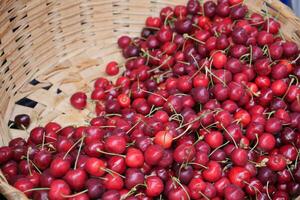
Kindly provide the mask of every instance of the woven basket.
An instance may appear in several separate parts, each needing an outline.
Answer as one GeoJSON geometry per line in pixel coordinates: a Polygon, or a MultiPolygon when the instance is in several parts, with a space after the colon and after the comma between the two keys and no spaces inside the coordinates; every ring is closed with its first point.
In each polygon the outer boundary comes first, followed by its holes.
{"type": "MultiPolygon", "coordinates": [[[[11,138],[28,136],[27,132],[10,128],[8,125],[15,115],[25,113],[30,115],[32,120],[29,130],[33,127],[51,121],[56,121],[64,125],[71,125],[84,124],[92,108],[81,111],[74,110],[69,104],[69,96],[77,90],[88,91],[96,77],[105,76],[103,72],[104,64],[111,60],[121,61],[122,57],[116,43],[118,36],[125,34],[132,36],[138,36],[147,16],[157,16],[161,8],[166,6],[186,3],[186,0],[30,0],[1,0],[0,5],[0,93],[2,97],[0,101],[0,125],[1,129],[0,140],[0,145],[7,144],[11,138]]],[[[251,11],[260,12],[267,12],[276,17],[281,22],[284,36],[295,41],[300,45],[300,20],[293,14],[291,10],[277,0],[246,0],[245,2],[251,11]]],[[[0,192],[10,199],[26,199],[26,197],[5,183],[4,176],[0,176],[0,192]]]]}

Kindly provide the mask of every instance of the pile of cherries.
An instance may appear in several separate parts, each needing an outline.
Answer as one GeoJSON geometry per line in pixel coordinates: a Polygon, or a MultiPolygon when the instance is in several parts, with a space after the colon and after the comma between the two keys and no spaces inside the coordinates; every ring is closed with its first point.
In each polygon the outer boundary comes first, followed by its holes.
{"type": "MultiPolygon", "coordinates": [[[[76,200],[94,199],[111,200],[146,200],[159,199],[182,200],[218,200],[222,199],[233,200],[253,199],[264,200],[286,200],[296,198],[300,193],[300,89],[299,85],[300,71],[299,49],[296,43],[287,40],[280,29],[280,23],[270,16],[266,5],[265,15],[250,12],[242,0],[220,0],[216,3],[209,1],[200,4],[198,0],[189,0],[186,6],[165,7],[161,11],[159,17],[148,17],[139,37],[135,38],[123,36],[118,39],[118,45],[122,50],[125,61],[123,65],[114,61],[107,64],[106,72],[110,77],[123,72],[114,83],[103,77],[96,79],[92,93],[77,92],[70,97],[70,104],[77,109],[86,109],[87,103],[95,105],[95,112],[88,125],[63,127],[54,121],[42,127],[33,128],[27,140],[16,138],[10,141],[8,146],[0,147],[0,161],[1,169],[8,182],[34,200],[42,199],[59,200],[67,199],[76,200]]],[[[14,123],[21,129],[26,129],[31,122],[28,115],[18,115],[14,123]]]]}

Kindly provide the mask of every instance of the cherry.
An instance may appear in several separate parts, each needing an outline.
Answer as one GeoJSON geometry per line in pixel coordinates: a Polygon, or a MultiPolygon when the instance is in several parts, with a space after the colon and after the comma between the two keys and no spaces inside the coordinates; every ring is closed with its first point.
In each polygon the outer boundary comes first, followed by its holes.
{"type": "Polygon", "coordinates": [[[178,78],[177,87],[178,90],[185,93],[190,91],[192,88],[192,81],[189,76],[180,76],[182,77],[178,78]]]}
{"type": "Polygon", "coordinates": [[[203,174],[202,172],[203,178],[207,181],[214,182],[218,181],[221,177],[222,173],[222,171],[221,167],[219,163],[215,161],[209,161],[207,165],[207,168],[203,170],[203,174]]]}
{"type": "Polygon", "coordinates": [[[181,187],[179,186],[176,188],[171,189],[168,193],[168,199],[177,200],[188,200],[189,198],[189,193],[190,193],[188,188],[185,186],[181,187]]]}
{"type": "Polygon", "coordinates": [[[76,169],[68,171],[64,177],[64,180],[67,182],[71,189],[76,190],[74,191],[79,191],[83,189],[84,187],[85,181],[87,180],[87,176],[86,172],[82,169],[76,169]]]}
{"type": "Polygon", "coordinates": [[[27,195],[25,196],[31,197],[32,195],[32,191],[29,190],[32,190],[34,187],[33,183],[28,179],[26,178],[20,178],[22,179],[18,179],[14,184],[14,187],[23,192],[27,195]]]}
{"type": "Polygon", "coordinates": [[[48,168],[52,160],[52,156],[50,152],[46,150],[41,150],[37,152],[34,156],[33,161],[38,168],[42,170],[44,170],[48,168]]]}
{"type": "Polygon", "coordinates": [[[106,67],[105,71],[107,75],[112,76],[117,75],[119,72],[119,67],[117,62],[113,61],[109,62],[106,66],[106,67]]]}
{"type": "Polygon", "coordinates": [[[49,199],[54,199],[61,200],[65,199],[65,195],[69,195],[71,194],[71,190],[67,183],[65,181],[58,179],[56,180],[55,180],[51,183],[49,193],[49,199]]]}
{"type": "Polygon", "coordinates": [[[81,92],[77,92],[75,93],[71,96],[70,101],[71,105],[75,108],[81,110],[85,108],[87,104],[87,97],[85,93],[81,92]]]}
{"type": "Polygon", "coordinates": [[[9,160],[11,160],[13,156],[13,153],[12,148],[5,146],[4,147],[0,147],[0,164],[3,164],[9,160]]]}
{"type": "Polygon", "coordinates": [[[290,57],[296,55],[299,50],[297,45],[293,42],[290,42],[288,41],[284,43],[283,46],[284,55],[287,57],[290,57]]]}
{"type": "Polygon", "coordinates": [[[239,188],[243,188],[245,186],[245,182],[247,182],[248,183],[251,177],[251,175],[249,171],[242,167],[234,167],[230,169],[228,173],[228,177],[231,183],[236,184],[234,185],[241,187],[239,188]]]}
{"type": "Polygon", "coordinates": [[[191,161],[194,157],[196,153],[196,151],[193,145],[187,144],[180,144],[175,150],[173,154],[173,157],[176,162],[181,163],[191,161]]]}
{"type": "Polygon", "coordinates": [[[53,160],[51,163],[50,168],[50,172],[52,176],[57,177],[61,177],[67,173],[67,172],[70,168],[71,164],[69,160],[62,158],[58,157],[54,159],[53,160]]]}
{"type": "Polygon", "coordinates": [[[232,35],[232,39],[234,43],[239,44],[245,44],[248,36],[246,31],[245,29],[240,27],[237,27],[233,29],[232,35]]]}
{"type": "Polygon", "coordinates": [[[14,121],[18,128],[21,129],[28,128],[30,124],[30,120],[31,122],[29,115],[25,114],[18,114],[20,115],[16,115],[14,121]]]}
{"type": "Polygon", "coordinates": [[[215,68],[219,69],[223,68],[226,63],[227,63],[227,59],[226,55],[220,52],[215,53],[212,57],[212,63],[215,68]]]}
{"type": "Polygon", "coordinates": [[[205,135],[204,139],[207,144],[212,148],[216,148],[222,145],[223,143],[223,134],[222,136],[221,132],[217,131],[211,131],[211,132],[205,135]]]}
{"type": "Polygon", "coordinates": [[[93,199],[100,198],[104,192],[105,190],[102,183],[101,184],[101,180],[95,178],[92,178],[88,179],[85,183],[85,187],[86,187],[88,191],[87,193],[89,197],[93,199]]]}
{"type": "Polygon", "coordinates": [[[88,158],[85,165],[85,169],[90,175],[97,176],[102,176],[105,172],[105,163],[100,159],[91,157],[89,158],[88,158]]]}
{"type": "Polygon", "coordinates": [[[245,194],[238,186],[231,184],[227,186],[224,190],[225,198],[229,200],[237,200],[244,199],[245,195],[245,194]]]}
{"type": "Polygon", "coordinates": [[[176,20],[175,24],[175,28],[176,32],[181,34],[188,33],[191,31],[192,27],[192,21],[188,19],[179,19],[177,20],[176,20]]]}
{"type": "Polygon", "coordinates": [[[272,133],[274,134],[280,131],[281,131],[282,127],[282,124],[279,119],[275,118],[271,118],[267,120],[265,126],[265,131],[270,132],[268,133],[272,133]]]}
{"type": "Polygon", "coordinates": [[[142,152],[138,149],[130,147],[131,148],[128,148],[126,155],[125,161],[127,166],[130,167],[135,168],[143,166],[144,162],[144,156],[142,152]]]}
{"type": "Polygon", "coordinates": [[[163,192],[164,188],[163,182],[162,181],[159,177],[155,176],[150,176],[148,177],[147,177],[145,181],[146,187],[146,191],[145,191],[147,196],[152,197],[158,196],[163,192]]]}
{"type": "Polygon", "coordinates": [[[108,137],[106,138],[104,146],[106,151],[114,153],[120,154],[124,152],[126,148],[126,141],[124,137],[120,136],[113,135],[113,136],[108,137]]]}
{"type": "Polygon", "coordinates": [[[123,188],[124,184],[123,180],[122,179],[119,175],[113,174],[106,174],[104,177],[104,179],[103,184],[105,188],[115,190],[119,190],[123,188]]]}
{"type": "Polygon", "coordinates": [[[230,12],[230,15],[232,19],[237,20],[239,19],[243,19],[247,13],[248,10],[246,6],[240,4],[238,5],[237,5],[233,7],[232,8],[230,12]]]}
{"type": "Polygon", "coordinates": [[[231,159],[234,164],[238,166],[245,166],[247,164],[248,160],[248,158],[247,151],[243,149],[237,148],[238,149],[234,149],[231,154],[231,159]]]}
{"type": "Polygon", "coordinates": [[[145,162],[150,165],[154,165],[158,164],[158,162],[162,159],[163,155],[163,151],[164,151],[162,147],[159,145],[152,145],[148,146],[148,147],[144,153],[145,162]]]}
{"type": "Polygon", "coordinates": [[[121,36],[118,40],[118,46],[123,49],[128,46],[129,46],[129,45],[131,42],[131,38],[127,36],[121,36]]]}
{"type": "Polygon", "coordinates": [[[156,133],[154,140],[154,143],[159,145],[163,147],[164,148],[170,148],[172,144],[173,138],[173,137],[170,132],[166,131],[158,131],[160,132],[156,133]]]}
{"type": "Polygon", "coordinates": [[[34,191],[33,194],[33,199],[36,200],[44,200],[49,199],[48,192],[47,190],[40,190],[38,191],[34,191]]]}
{"type": "Polygon", "coordinates": [[[103,193],[102,198],[104,200],[119,200],[120,198],[120,193],[116,190],[107,190],[107,191],[103,193]]]}
{"type": "Polygon", "coordinates": [[[201,193],[203,193],[206,187],[206,183],[202,180],[204,179],[198,178],[193,178],[190,182],[188,186],[188,187],[191,192],[191,193],[190,197],[194,199],[197,199],[202,197],[201,193]]]}
{"type": "Polygon", "coordinates": [[[282,80],[277,80],[275,81],[271,84],[271,88],[273,93],[278,96],[280,96],[284,95],[288,87],[288,84],[286,83],[282,80]]]}
{"type": "Polygon", "coordinates": [[[130,168],[126,170],[125,177],[126,177],[125,181],[125,185],[127,189],[131,189],[137,185],[139,184],[143,184],[144,182],[144,174],[138,169],[132,168],[130,168]]]}
{"type": "Polygon", "coordinates": [[[272,134],[268,133],[263,133],[263,134],[259,136],[258,142],[258,146],[261,150],[265,151],[269,151],[273,149],[275,146],[275,138],[272,134]]]}
{"type": "Polygon", "coordinates": [[[203,7],[205,16],[212,18],[216,13],[216,9],[217,5],[213,2],[212,1],[208,1],[204,3],[203,7]]]}

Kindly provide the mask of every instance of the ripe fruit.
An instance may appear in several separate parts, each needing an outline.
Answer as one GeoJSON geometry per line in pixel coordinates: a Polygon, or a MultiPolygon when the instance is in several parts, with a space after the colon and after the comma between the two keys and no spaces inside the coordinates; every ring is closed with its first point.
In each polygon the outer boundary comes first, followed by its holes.
{"type": "Polygon", "coordinates": [[[71,96],[70,101],[71,105],[75,108],[81,110],[85,108],[87,104],[87,97],[85,93],[81,92],[77,92],[75,93],[71,96]]]}
{"type": "Polygon", "coordinates": [[[155,143],[163,147],[164,148],[169,148],[171,147],[173,138],[171,134],[167,131],[158,131],[160,132],[156,133],[154,140],[154,144],[155,143]]]}

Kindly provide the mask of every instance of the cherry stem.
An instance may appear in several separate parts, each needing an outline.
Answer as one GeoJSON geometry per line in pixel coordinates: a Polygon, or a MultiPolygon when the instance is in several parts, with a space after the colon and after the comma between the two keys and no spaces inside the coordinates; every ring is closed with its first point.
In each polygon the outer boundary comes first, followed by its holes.
{"type": "Polygon", "coordinates": [[[50,190],[50,188],[33,188],[31,189],[25,190],[24,193],[34,191],[48,190],[50,190]]]}
{"type": "MultiPolygon", "coordinates": [[[[75,142],[68,150],[65,154],[63,158],[63,160],[65,160],[67,156],[78,143],[81,142],[82,138],[81,138],[75,142]]],[[[84,137],[83,135],[82,137],[84,137]]]]}
{"type": "Polygon", "coordinates": [[[199,43],[204,45],[205,43],[199,40],[194,37],[191,36],[186,33],[182,35],[184,36],[183,37],[186,39],[187,37],[187,39],[191,39],[199,43]]]}
{"type": "Polygon", "coordinates": [[[161,97],[164,101],[167,101],[167,99],[161,95],[160,95],[156,93],[145,90],[141,88],[140,89],[140,90],[146,93],[154,95],[161,97]]]}
{"type": "Polygon", "coordinates": [[[293,64],[295,64],[300,58],[300,54],[292,61],[290,62],[293,64]]]}
{"type": "Polygon", "coordinates": [[[188,200],[190,200],[190,198],[189,194],[184,187],[180,182],[178,178],[174,177],[172,177],[172,181],[173,180],[183,189],[186,194],[188,198],[188,200]]]}
{"type": "Polygon", "coordinates": [[[153,72],[159,69],[168,62],[171,58],[171,56],[167,56],[169,57],[165,60],[164,61],[163,63],[156,67],[147,71],[150,73],[153,72]]]}
{"type": "Polygon", "coordinates": [[[267,4],[264,2],[264,5],[267,19],[267,32],[269,33],[270,26],[269,23],[270,25],[270,20],[268,10],[267,4]]]}
{"type": "Polygon", "coordinates": [[[251,66],[252,65],[253,53],[253,48],[251,44],[250,46],[250,52],[249,65],[251,66]]]}
{"type": "Polygon", "coordinates": [[[115,116],[123,117],[122,116],[121,114],[114,113],[110,113],[108,114],[103,115],[106,117],[115,116]]]}
{"type": "Polygon", "coordinates": [[[198,190],[199,194],[201,194],[206,200],[210,200],[206,195],[199,190],[199,192],[198,190]]]}
{"type": "Polygon", "coordinates": [[[254,186],[247,182],[248,181],[243,180],[242,182],[244,183],[255,190],[255,191],[260,193],[261,195],[261,192],[257,189],[258,188],[254,186]]]}
{"type": "Polygon", "coordinates": [[[198,163],[192,162],[191,162],[187,164],[195,165],[199,166],[205,169],[208,169],[208,167],[198,163]]]}
{"type": "Polygon", "coordinates": [[[291,79],[291,80],[287,89],[285,93],[281,99],[284,100],[284,99],[288,93],[291,86],[296,79],[297,83],[296,85],[298,85],[298,81],[296,77],[294,75],[290,75],[291,79]]]}
{"type": "Polygon", "coordinates": [[[103,92],[106,93],[116,89],[118,89],[124,86],[120,85],[106,90],[103,92]]]}
{"type": "Polygon", "coordinates": [[[32,175],[32,173],[30,165],[29,152],[31,149],[31,147],[28,147],[26,157],[28,168],[28,170],[31,177],[32,175]]]}
{"type": "Polygon", "coordinates": [[[84,190],[75,194],[70,195],[66,195],[62,194],[60,195],[65,198],[69,198],[76,197],[77,196],[85,193],[89,191],[88,190],[89,189],[84,190]]]}
{"type": "Polygon", "coordinates": [[[74,166],[74,170],[76,170],[79,157],[81,149],[82,149],[82,147],[84,140],[85,137],[84,136],[80,139],[81,141],[79,146],[79,150],[78,150],[75,162],[74,166]]]}
{"type": "Polygon", "coordinates": [[[189,125],[186,130],[185,130],[179,135],[172,139],[175,140],[176,140],[180,138],[186,133],[188,132],[188,131],[191,127],[191,125],[189,125]]]}
{"type": "Polygon", "coordinates": [[[126,132],[126,134],[127,134],[137,126],[141,121],[140,119],[126,132]]]}
{"type": "Polygon", "coordinates": [[[269,115],[268,116],[267,118],[269,119],[272,115],[273,113],[274,115],[275,111],[270,111],[272,112],[264,112],[263,114],[269,115]]]}
{"type": "Polygon", "coordinates": [[[146,187],[146,184],[138,184],[136,185],[129,190],[124,197],[121,198],[121,200],[124,200],[128,197],[132,195],[136,192],[138,187],[141,186],[146,187]]]}
{"type": "Polygon", "coordinates": [[[269,189],[269,181],[267,181],[266,190],[267,195],[269,199],[270,200],[272,200],[271,196],[270,198],[269,189]]]}
{"type": "Polygon", "coordinates": [[[38,172],[38,173],[42,174],[42,173],[38,167],[36,166],[34,162],[30,160],[30,162],[35,168],[38,172]]]}
{"type": "Polygon", "coordinates": [[[258,144],[259,141],[258,134],[256,134],[255,133],[256,141],[255,145],[251,148],[250,152],[251,152],[255,149],[258,144]]]}
{"type": "MultiPolygon", "coordinates": [[[[226,86],[226,83],[221,79],[213,73],[212,72],[211,70],[206,67],[205,68],[206,72],[207,72],[212,76],[219,80],[223,85],[224,86],[226,86]]],[[[211,77],[211,81],[213,85],[213,81],[211,77]]]]}
{"type": "Polygon", "coordinates": [[[227,141],[227,142],[214,149],[209,155],[209,157],[215,152],[219,149],[225,146],[229,143],[231,142],[229,141],[227,141]]]}
{"type": "Polygon", "coordinates": [[[103,170],[113,176],[117,175],[124,179],[126,178],[126,177],[108,168],[102,168],[102,167],[99,169],[103,170]]]}
{"type": "Polygon", "coordinates": [[[206,59],[201,66],[201,68],[199,65],[197,61],[193,55],[191,54],[192,57],[195,62],[198,69],[189,79],[190,80],[196,76],[201,70],[205,65],[207,60],[207,57],[206,59]]]}
{"type": "Polygon", "coordinates": [[[222,123],[220,123],[221,126],[230,137],[232,140],[236,148],[238,148],[238,146],[235,140],[231,134],[232,133],[229,133],[225,127],[224,127],[222,123]]]}
{"type": "Polygon", "coordinates": [[[43,131],[43,133],[42,144],[41,149],[44,149],[45,141],[45,131],[43,131]]]}
{"type": "Polygon", "coordinates": [[[121,154],[119,154],[108,152],[103,151],[99,149],[97,149],[97,152],[99,152],[103,154],[114,156],[119,156],[125,158],[126,158],[126,156],[121,154]]]}

